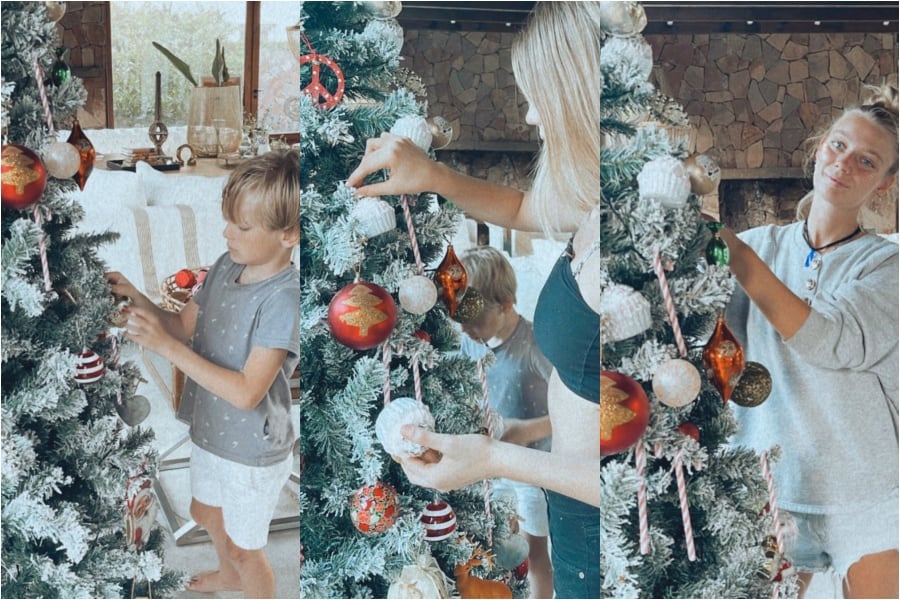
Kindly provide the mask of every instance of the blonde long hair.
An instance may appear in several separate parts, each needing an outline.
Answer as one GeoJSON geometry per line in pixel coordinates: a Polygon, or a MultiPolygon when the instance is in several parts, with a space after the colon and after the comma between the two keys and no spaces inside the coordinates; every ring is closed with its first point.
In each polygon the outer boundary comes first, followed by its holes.
{"type": "Polygon", "coordinates": [[[512,48],[512,66],[518,86],[540,116],[544,138],[534,172],[531,194],[537,216],[546,232],[560,230],[560,205],[579,211],[589,211],[599,204],[601,131],[600,126],[600,2],[537,2],[525,30],[515,39],[512,48]]]}
{"type": "MultiPolygon", "coordinates": [[[[884,83],[879,86],[867,86],[871,94],[861,105],[849,108],[834,120],[818,134],[811,137],[806,142],[810,148],[804,163],[804,170],[808,177],[812,177],[815,167],[815,157],[821,140],[827,136],[838,121],[847,115],[861,115],[882,128],[896,141],[898,140],[898,108],[900,108],[900,100],[897,87],[884,83]]],[[[813,191],[809,191],[799,202],[796,211],[796,220],[805,220],[808,216],[813,197],[813,191]]],[[[887,175],[889,176],[898,173],[898,155],[896,154],[887,175]]]]}

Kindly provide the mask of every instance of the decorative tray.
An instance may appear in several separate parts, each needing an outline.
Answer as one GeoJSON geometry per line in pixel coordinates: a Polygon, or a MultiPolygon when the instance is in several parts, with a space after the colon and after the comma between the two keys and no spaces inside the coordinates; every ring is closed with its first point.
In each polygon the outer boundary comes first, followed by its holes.
{"type": "MultiPolygon", "coordinates": [[[[160,171],[171,171],[180,169],[180,164],[174,159],[170,157],[166,157],[161,161],[156,161],[152,162],[146,161],[153,169],[160,171]]],[[[121,170],[134,172],[136,169],[134,163],[128,163],[123,159],[118,160],[108,160],[106,164],[108,169],[113,170],[121,170]]]]}

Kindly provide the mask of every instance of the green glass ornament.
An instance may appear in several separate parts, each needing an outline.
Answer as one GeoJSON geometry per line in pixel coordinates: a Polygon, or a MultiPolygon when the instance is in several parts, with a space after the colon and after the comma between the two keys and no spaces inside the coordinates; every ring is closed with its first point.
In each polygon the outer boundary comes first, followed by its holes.
{"type": "Polygon", "coordinates": [[[723,224],[719,222],[711,222],[706,224],[708,229],[712,232],[713,237],[708,244],[705,250],[705,256],[708,264],[713,265],[725,266],[729,264],[730,258],[730,252],[726,243],[719,237],[719,233],[723,227],[723,224]]]}
{"type": "Polygon", "coordinates": [[[56,50],[56,54],[57,58],[51,68],[51,81],[55,86],[59,86],[68,81],[71,77],[71,70],[67,63],[65,62],[64,57],[68,49],[64,47],[58,47],[56,50]]]}

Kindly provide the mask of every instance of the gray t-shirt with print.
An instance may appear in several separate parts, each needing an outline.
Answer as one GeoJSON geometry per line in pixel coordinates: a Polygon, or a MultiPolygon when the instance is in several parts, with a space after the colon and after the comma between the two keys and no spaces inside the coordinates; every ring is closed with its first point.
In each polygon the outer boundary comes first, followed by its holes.
{"type": "MultiPolygon", "coordinates": [[[[505,341],[495,348],[489,349],[486,345],[478,344],[466,335],[461,336],[461,353],[476,360],[492,351],[496,359],[486,373],[487,378],[489,401],[492,407],[504,418],[527,419],[542,417],[548,415],[547,396],[547,383],[553,367],[540,351],[535,342],[532,323],[521,316],[512,334],[505,341]]],[[[551,441],[549,437],[529,445],[534,448],[549,450],[551,441]]]]}
{"type": "Polygon", "coordinates": [[[213,265],[200,289],[192,298],[199,308],[192,346],[194,351],[219,366],[236,371],[242,369],[252,349],[258,347],[288,350],[287,356],[275,380],[265,396],[255,408],[249,410],[239,409],[187,378],[177,418],[189,423],[192,442],[202,449],[228,460],[251,466],[268,466],[282,461],[290,454],[295,438],[290,412],[291,400],[289,381],[299,361],[299,311],[300,293],[299,272],[292,266],[263,281],[251,284],[238,284],[237,280],[244,266],[233,262],[226,252],[213,265]]]}

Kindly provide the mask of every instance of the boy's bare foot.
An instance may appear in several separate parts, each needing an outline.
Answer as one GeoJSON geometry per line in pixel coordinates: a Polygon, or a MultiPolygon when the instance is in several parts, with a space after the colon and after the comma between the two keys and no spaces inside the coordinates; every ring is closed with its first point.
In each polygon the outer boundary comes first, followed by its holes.
{"type": "Polygon", "coordinates": [[[225,579],[222,575],[220,571],[207,571],[193,575],[186,585],[186,590],[193,592],[205,593],[209,593],[221,591],[241,591],[240,579],[225,579]]]}

